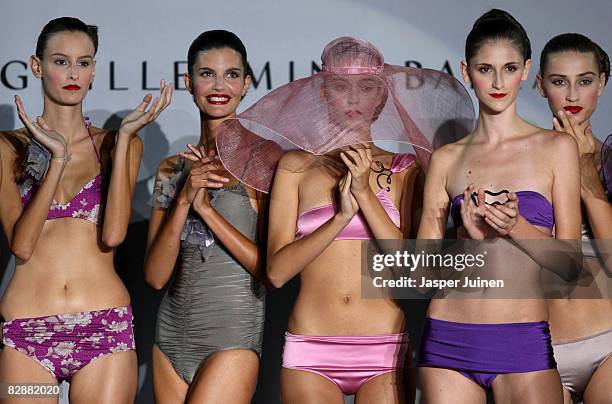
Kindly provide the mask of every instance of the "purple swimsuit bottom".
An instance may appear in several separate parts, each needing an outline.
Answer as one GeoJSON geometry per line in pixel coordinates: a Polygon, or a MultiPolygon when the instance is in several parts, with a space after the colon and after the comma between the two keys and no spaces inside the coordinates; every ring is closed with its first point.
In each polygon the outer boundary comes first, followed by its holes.
{"type": "Polygon", "coordinates": [[[425,323],[419,357],[418,366],[456,370],[486,390],[490,388],[497,374],[532,372],[556,368],[548,325],[546,322],[505,323],[501,324],[478,324],[453,322],[428,318],[425,323]]]}
{"type": "Polygon", "coordinates": [[[87,312],[60,314],[31,318],[22,318],[2,323],[2,339],[4,346],[12,348],[34,359],[50,372],[60,382],[65,380],[69,382],[75,373],[96,359],[105,355],[136,349],[133,334],[133,318],[131,306],[127,306],[87,312]]]}

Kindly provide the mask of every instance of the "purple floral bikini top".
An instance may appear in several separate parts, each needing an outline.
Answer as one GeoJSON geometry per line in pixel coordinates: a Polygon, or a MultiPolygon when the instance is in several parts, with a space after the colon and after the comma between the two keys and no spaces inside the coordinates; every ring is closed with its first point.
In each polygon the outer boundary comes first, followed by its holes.
{"type": "MultiPolygon", "coordinates": [[[[92,178],[66,203],[62,203],[53,199],[47,216],[47,220],[62,218],[74,218],[83,219],[99,225],[101,224],[102,208],[101,204],[102,196],[102,168],[100,155],[95,145],[90,129],[90,123],[86,120],[86,127],[97,159],[100,166],[100,172],[92,178]]],[[[23,171],[17,183],[23,205],[29,204],[39,187],[46,173],[50,157],[50,152],[33,138],[27,148],[22,165],[23,171]]]]}

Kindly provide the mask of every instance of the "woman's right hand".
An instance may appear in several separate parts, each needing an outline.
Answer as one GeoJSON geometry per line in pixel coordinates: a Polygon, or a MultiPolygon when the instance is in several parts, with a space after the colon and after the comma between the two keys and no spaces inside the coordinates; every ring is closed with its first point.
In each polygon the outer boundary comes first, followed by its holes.
{"type": "Polygon", "coordinates": [[[53,158],[62,158],[68,161],[67,145],[64,136],[53,130],[46,122],[43,117],[39,116],[35,122],[31,120],[25,111],[23,104],[19,96],[15,95],[15,103],[17,108],[18,116],[29,132],[32,137],[50,151],[53,158]]]}
{"type": "Polygon", "coordinates": [[[461,202],[461,207],[460,212],[464,228],[471,239],[478,240],[483,240],[489,235],[492,229],[484,220],[486,210],[485,205],[485,194],[483,189],[479,187],[477,194],[478,203],[476,204],[472,199],[472,195],[474,191],[474,184],[470,184],[463,194],[464,198],[461,202]]]}
{"type": "Polygon", "coordinates": [[[339,186],[340,200],[338,214],[348,223],[353,217],[359,209],[358,203],[356,199],[351,192],[351,188],[352,176],[349,170],[346,175],[340,180],[338,186],[339,186]]]}

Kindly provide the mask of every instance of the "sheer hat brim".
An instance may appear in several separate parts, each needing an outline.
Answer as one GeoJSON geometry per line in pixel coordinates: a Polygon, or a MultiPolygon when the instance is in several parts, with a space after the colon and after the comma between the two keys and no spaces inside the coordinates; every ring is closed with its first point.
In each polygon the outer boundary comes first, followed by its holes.
{"type": "Polygon", "coordinates": [[[289,83],[269,93],[244,112],[222,124],[217,133],[217,147],[222,164],[243,183],[262,192],[269,192],[277,163],[284,153],[291,150],[300,150],[319,155],[350,145],[372,142],[386,149],[398,149],[415,153],[422,168],[426,169],[431,152],[436,148],[460,139],[473,129],[474,111],[471,100],[464,87],[450,75],[434,70],[396,66],[385,64],[379,73],[346,74],[323,71],[312,76],[289,83]]]}

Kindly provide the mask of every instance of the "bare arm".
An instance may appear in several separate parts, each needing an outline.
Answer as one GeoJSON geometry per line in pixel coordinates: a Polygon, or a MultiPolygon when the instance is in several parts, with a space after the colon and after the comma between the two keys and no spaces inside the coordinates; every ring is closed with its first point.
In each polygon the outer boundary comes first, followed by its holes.
{"type": "MultiPolygon", "coordinates": [[[[43,118],[39,116],[34,123],[26,113],[20,98],[16,95],[15,100],[19,117],[26,127],[30,137],[29,141],[36,140],[49,150],[51,155],[47,172],[38,189],[27,207],[23,208],[15,180],[14,162],[17,157],[14,153],[11,162],[13,167],[5,167],[5,189],[2,194],[6,196],[7,201],[6,206],[12,207],[13,211],[4,213],[2,220],[10,247],[16,257],[24,261],[29,260],[32,255],[43,228],[50,207],[66,164],[69,159],[66,142],[63,136],[50,128],[43,118]]],[[[3,148],[8,151],[8,144],[3,148]]]]}
{"type": "Polygon", "coordinates": [[[147,241],[148,251],[146,256],[144,269],[146,282],[154,288],[158,290],[162,289],[167,283],[172,275],[180,247],[180,237],[191,205],[187,201],[183,202],[177,201],[171,210],[159,208],[153,208],[150,221],[147,241]]]}
{"type": "MultiPolygon", "coordinates": [[[[555,238],[559,240],[579,240],[581,228],[580,199],[580,170],[576,143],[568,135],[560,134],[552,140],[554,150],[551,154],[555,156],[552,166],[553,175],[552,194],[554,208],[555,230],[555,238]]],[[[553,237],[541,232],[534,226],[528,223],[524,218],[520,217],[519,221],[509,234],[514,239],[552,239],[553,237]]]]}
{"type": "Polygon", "coordinates": [[[601,142],[593,135],[591,125],[587,122],[579,123],[573,115],[561,111],[558,120],[555,116],[553,123],[555,130],[566,133],[572,137],[577,142],[580,167],[580,196],[586,208],[589,221],[591,228],[596,239],[612,239],[612,207],[608,201],[597,170],[596,157],[602,146],[601,142]]]}
{"type": "Polygon", "coordinates": [[[341,208],[333,217],[309,235],[299,240],[295,240],[296,226],[298,215],[299,202],[298,191],[301,174],[293,172],[292,167],[295,160],[300,158],[292,153],[286,153],[280,161],[276,173],[270,200],[270,218],[268,230],[267,275],[273,286],[280,287],[298,274],[322,253],[349,222],[357,210],[357,203],[354,199],[350,209],[346,204],[350,199],[350,179],[342,183],[341,208]]]}
{"type": "Polygon", "coordinates": [[[189,188],[189,183],[181,181],[184,169],[183,163],[179,158],[171,157],[161,162],[157,171],[153,195],[153,206],[149,226],[147,242],[147,252],[144,269],[146,282],[156,289],[162,289],[171,278],[180,249],[181,236],[192,202],[198,189],[189,188]]]}
{"type": "MultiPolygon", "coordinates": [[[[580,176],[577,145],[573,139],[564,133],[553,137],[550,146],[552,150],[551,155],[555,156],[552,162],[552,172],[553,176],[552,193],[554,208],[555,230],[555,237],[550,236],[531,224],[519,214],[514,213],[516,220],[506,233],[502,229],[501,234],[508,234],[516,243],[540,265],[554,272],[566,280],[571,280],[578,274],[581,261],[579,240],[581,223],[580,204],[580,176]],[[529,242],[534,239],[547,240],[557,239],[554,253],[547,251],[542,251],[541,244],[529,242]]],[[[486,220],[495,230],[500,231],[498,224],[501,217],[500,212],[507,212],[506,207],[502,206],[491,207],[487,206],[486,220]]],[[[514,212],[518,211],[518,203],[513,208],[514,212]]]]}
{"type": "Polygon", "coordinates": [[[28,205],[23,209],[21,214],[14,225],[10,242],[12,250],[16,257],[24,261],[29,260],[32,255],[43,228],[54,196],[66,163],[62,160],[57,160],[51,159],[47,173],[40,186],[28,205]]]}
{"type": "Polygon", "coordinates": [[[446,190],[446,176],[447,168],[444,163],[446,151],[443,148],[434,152],[431,157],[429,164],[428,173],[425,179],[423,194],[423,204],[421,217],[417,235],[417,239],[443,239],[445,234],[447,220],[450,202],[448,194],[446,190]]]}
{"type": "Polygon", "coordinates": [[[138,106],[122,120],[121,126],[116,134],[115,143],[112,154],[112,172],[106,204],[102,238],[103,242],[110,247],[115,247],[123,241],[127,232],[131,210],[131,203],[142,156],[142,142],[137,135],[138,131],[155,120],[164,109],[170,104],[173,90],[172,83],[167,86],[163,79],[160,84],[161,94],[151,104],[152,96],[148,93],[138,106]]]}
{"type": "Polygon", "coordinates": [[[136,183],[141,159],[143,146],[142,141],[138,136],[129,137],[125,135],[117,134],[116,139],[115,146],[112,152],[112,163],[111,176],[108,193],[105,206],[102,236],[102,240],[108,247],[114,247],[120,244],[124,239],[127,232],[131,211],[132,198],[136,183]]]}

